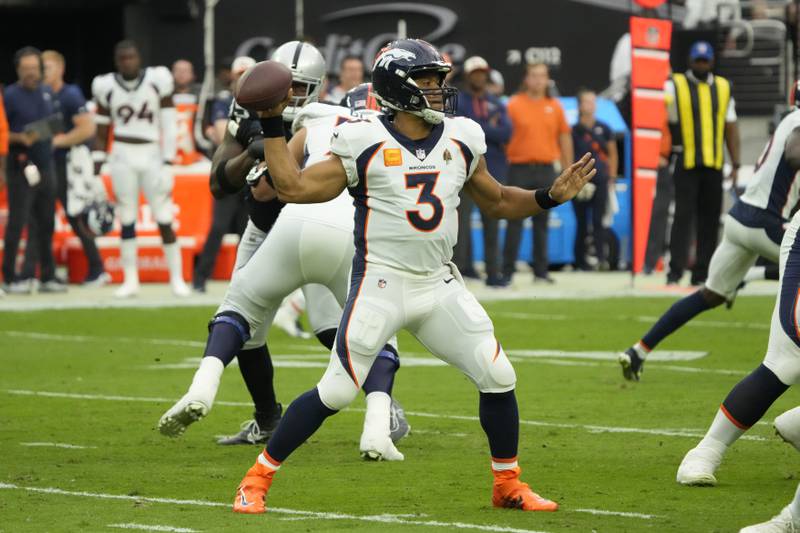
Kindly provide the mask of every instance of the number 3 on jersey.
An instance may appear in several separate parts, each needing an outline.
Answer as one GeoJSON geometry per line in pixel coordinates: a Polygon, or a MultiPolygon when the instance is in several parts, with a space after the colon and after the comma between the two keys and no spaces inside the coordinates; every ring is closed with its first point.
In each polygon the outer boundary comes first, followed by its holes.
{"type": "Polygon", "coordinates": [[[410,224],[419,231],[426,232],[430,232],[436,229],[441,222],[444,210],[443,205],[440,198],[433,193],[434,189],[438,179],[439,173],[435,172],[432,173],[419,173],[405,174],[406,185],[406,189],[413,189],[420,188],[417,205],[427,205],[431,206],[433,213],[429,218],[425,218],[421,215],[419,210],[406,210],[406,217],[410,224]]]}

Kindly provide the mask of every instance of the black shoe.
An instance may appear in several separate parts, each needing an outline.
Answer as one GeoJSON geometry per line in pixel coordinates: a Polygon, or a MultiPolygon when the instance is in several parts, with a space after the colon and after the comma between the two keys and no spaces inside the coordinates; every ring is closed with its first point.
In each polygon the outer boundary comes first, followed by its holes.
{"type": "Polygon", "coordinates": [[[553,278],[548,275],[542,276],[534,275],[534,283],[554,284],[555,282],[554,278],[553,278]]]}
{"type": "Polygon", "coordinates": [[[639,381],[643,370],[644,360],[640,358],[637,352],[631,347],[618,356],[618,361],[621,365],[624,378],[630,381],[639,381]]]}
{"type": "Polygon", "coordinates": [[[462,277],[465,278],[476,279],[480,279],[480,276],[477,271],[473,268],[469,268],[461,272],[462,277]]]}
{"type": "Polygon", "coordinates": [[[195,292],[200,293],[206,293],[206,282],[203,280],[199,279],[195,279],[192,283],[192,287],[195,292]]]}
{"type": "Polygon", "coordinates": [[[263,422],[263,427],[254,419],[249,420],[242,423],[240,431],[234,435],[218,439],[217,443],[221,445],[255,444],[260,445],[265,445],[275,430],[280,420],[282,412],[282,405],[278,403],[278,407],[275,412],[268,420],[263,422]]]}
{"type": "Polygon", "coordinates": [[[500,288],[507,287],[510,283],[510,279],[504,277],[496,276],[489,276],[486,281],[486,285],[489,287],[493,287],[500,288]]]}

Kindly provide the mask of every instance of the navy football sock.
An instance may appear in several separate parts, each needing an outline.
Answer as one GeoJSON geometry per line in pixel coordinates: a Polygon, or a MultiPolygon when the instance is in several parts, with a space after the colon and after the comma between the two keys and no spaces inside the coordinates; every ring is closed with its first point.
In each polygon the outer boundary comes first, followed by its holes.
{"type": "Polygon", "coordinates": [[[267,452],[275,461],[283,462],[291,453],[316,432],[326,418],[338,412],[327,408],[320,398],[317,387],[304,393],[293,401],[287,409],[266,447],[267,452]]]}
{"type": "Polygon", "coordinates": [[[702,291],[698,291],[674,303],[652,327],[642,339],[642,343],[650,350],[654,349],[658,343],[681,327],[692,318],[711,307],[703,296],[702,291]]]}
{"type": "Polygon", "coordinates": [[[384,392],[391,397],[395,373],[399,370],[400,363],[399,358],[392,346],[386,345],[374,362],[362,386],[364,393],[369,394],[373,392],[384,392]]]}
{"type": "Polygon", "coordinates": [[[774,263],[770,263],[765,266],[765,274],[764,278],[767,280],[779,280],[779,266],[774,263]]]}
{"type": "Polygon", "coordinates": [[[256,421],[263,427],[267,425],[278,409],[274,388],[274,370],[268,348],[265,344],[260,347],[240,351],[237,356],[241,373],[254,404],[256,421]]]}
{"type": "Polygon", "coordinates": [[[337,330],[336,328],[326,329],[315,334],[319,342],[324,346],[330,350],[333,348],[334,343],[337,330]]]}
{"type": "Polygon", "coordinates": [[[787,390],[789,386],[781,382],[775,374],[761,363],[754,371],[739,382],[731,391],[723,402],[722,407],[735,424],[742,429],[747,429],[761,419],[771,405],[787,390]]]}
{"type": "Polygon", "coordinates": [[[479,414],[481,425],[488,438],[492,457],[498,459],[511,459],[517,457],[519,432],[519,417],[517,403],[514,390],[502,393],[480,393],[479,414]]]}
{"type": "Polygon", "coordinates": [[[244,332],[243,327],[237,320],[229,316],[218,316],[213,319],[209,325],[209,333],[204,354],[204,357],[211,356],[218,358],[226,366],[230,363],[240,350],[249,337],[249,333],[244,332]]]}

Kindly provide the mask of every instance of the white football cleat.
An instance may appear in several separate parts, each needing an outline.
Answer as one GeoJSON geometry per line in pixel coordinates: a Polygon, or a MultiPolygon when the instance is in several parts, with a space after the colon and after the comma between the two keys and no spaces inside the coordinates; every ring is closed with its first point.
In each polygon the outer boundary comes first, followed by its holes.
{"type": "Polygon", "coordinates": [[[776,417],[774,421],[773,425],[778,436],[786,442],[790,444],[800,451],[800,407],[796,407],[776,417]]]}
{"type": "Polygon", "coordinates": [[[367,460],[382,461],[380,460],[391,461],[404,461],[404,455],[396,448],[389,435],[378,435],[371,432],[364,432],[361,437],[360,446],[361,457],[367,460]]]}
{"type": "Polygon", "coordinates": [[[308,339],[312,336],[307,332],[303,331],[298,325],[299,314],[290,308],[291,304],[285,301],[284,302],[277,311],[273,320],[273,325],[279,328],[292,337],[297,338],[308,339]]]}
{"type": "Polygon", "coordinates": [[[184,281],[180,280],[178,281],[174,281],[170,283],[171,289],[174,295],[178,297],[187,297],[191,295],[193,290],[189,287],[184,281]]]}
{"type": "Polygon", "coordinates": [[[115,290],[114,295],[117,298],[129,298],[138,295],[140,288],[139,281],[124,281],[120,287],[115,290]]]}
{"type": "Polygon", "coordinates": [[[800,521],[794,518],[788,505],[782,509],[782,512],[766,522],[745,527],[740,530],[740,533],[796,533],[800,532],[800,521]]]}
{"type": "Polygon", "coordinates": [[[177,437],[183,434],[188,426],[198,421],[206,416],[210,409],[203,403],[197,400],[189,400],[185,395],[161,416],[158,425],[159,432],[163,435],[170,437],[177,437]]]}
{"type": "Polygon", "coordinates": [[[689,451],[685,456],[678,469],[676,478],[677,482],[683,485],[696,486],[715,486],[717,483],[714,473],[721,463],[722,459],[722,454],[712,448],[698,446],[689,451]]]}

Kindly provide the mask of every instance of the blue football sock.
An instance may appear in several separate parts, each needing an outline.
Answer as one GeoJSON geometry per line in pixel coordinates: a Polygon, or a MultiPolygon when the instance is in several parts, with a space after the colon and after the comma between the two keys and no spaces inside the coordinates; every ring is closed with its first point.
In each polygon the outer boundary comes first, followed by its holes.
{"type": "Polygon", "coordinates": [[[320,398],[317,387],[304,393],[293,401],[283,415],[275,431],[268,442],[266,449],[268,454],[277,461],[282,462],[297,448],[313,435],[322,424],[326,418],[338,412],[327,408],[320,398]]]}
{"type": "Polygon", "coordinates": [[[394,377],[400,365],[399,357],[391,346],[386,345],[374,362],[362,386],[364,393],[369,394],[373,392],[383,392],[390,396],[392,393],[394,377]]]}
{"type": "Polygon", "coordinates": [[[652,327],[642,339],[642,344],[644,344],[648,350],[654,349],[656,345],[669,335],[681,327],[687,322],[700,313],[710,308],[701,291],[696,292],[680,300],[671,306],[652,327]]]}
{"type": "Polygon", "coordinates": [[[741,380],[731,391],[725,399],[722,406],[730,418],[733,418],[741,429],[747,429],[760,420],[772,404],[787,390],[789,386],[781,382],[775,374],[762,364],[750,374],[741,380]]]}
{"type": "Polygon", "coordinates": [[[481,425],[488,438],[492,457],[498,459],[509,459],[517,457],[519,432],[519,419],[518,408],[514,390],[502,393],[480,393],[479,414],[481,425]]]}
{"type": "Polygon", "coordinates": [[[225,367],[229,364],[239,352],[247,339],[243,336],[240,328],[230,322],[224,321],[213,322],[209,327],[209,333],[205,350],[204,357],[212,356],[220,359],[225,367]]]}

